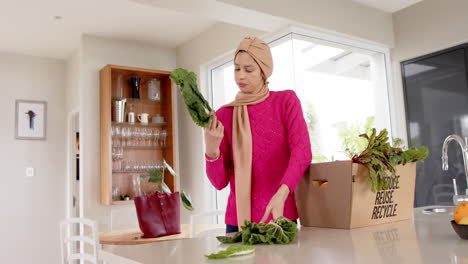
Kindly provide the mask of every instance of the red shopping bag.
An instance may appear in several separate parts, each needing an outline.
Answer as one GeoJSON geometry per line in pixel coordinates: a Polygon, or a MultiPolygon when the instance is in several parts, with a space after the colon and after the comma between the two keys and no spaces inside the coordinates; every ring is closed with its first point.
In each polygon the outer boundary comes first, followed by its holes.
{"type": "Polygon", "coordinates": [[[148,195],[138,196],[134,199],[135,204],[140,228],[143,233],[143,238],[152,238],[169,235],[177,234],[181,233],[180,228],[180,200],[178,192],[172,193],[166,193],[156,192],[158,193],[148,195]]]}

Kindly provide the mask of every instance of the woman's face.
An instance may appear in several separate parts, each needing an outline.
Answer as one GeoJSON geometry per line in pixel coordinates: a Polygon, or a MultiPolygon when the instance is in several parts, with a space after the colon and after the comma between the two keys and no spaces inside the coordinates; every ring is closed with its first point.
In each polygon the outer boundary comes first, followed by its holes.
{"type": "Polygon", "coordinates": [[[235,80],[240,90],[245,93],[251,93],[263,86],[264,82],[263,74],[259,66],[253,58],[246,52],[239,52],[235,58],[234,62],[235,70],[234,74],[235,76],[235,80]]]}

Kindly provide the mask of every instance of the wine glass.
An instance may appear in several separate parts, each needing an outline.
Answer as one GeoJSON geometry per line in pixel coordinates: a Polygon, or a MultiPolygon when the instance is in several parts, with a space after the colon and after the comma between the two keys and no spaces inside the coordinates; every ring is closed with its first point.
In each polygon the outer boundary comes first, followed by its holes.
{"type": "Polygon", "coordinates": [[[150,128],[145,128],[143,129],[144,141],[144,145],[148,147],[152,146],[151,145],[151,133],[152,133],[150,128]]]}
{"type": "Polygon", "coordinates": [[[159,142],[157,141],[159,141],[160,133],[159,129],[155,129],[153,132],[154,142],[155,147],[158,147],[159,146],[159,142]]]}
{"type": "Polygon", "coordinates": [[[166,146],[167,131],[166,130],[162,130],[160,135],[162,139],[162,147],[166,147],[166,146]]]}
{"type": "Polygon", "coordinates": [[[128,146],[129,130],[129,128],[127,127],[122,127],[122,146],[128,146]]]}
{"type": "Polygon", "coordinates": [[[111,144],[117,147],[120,146],[121,131],[121,127],[117,126],[112,126],[111,129],[112,143],[114,144],[111,144]]]}
{"type": "Polygon", "coordinates": [[[133,191],[134,197],[140,196],[142,195],[141,182],[140,175],[138,174],[134,174],[133,177],[132,181],[133,185],[133,191]]]}
{"type": "Polygon", "coordinates": [[[142,146],[142,128],[135,128],[135,137],[136,141],[135,146],[142,146]]]}

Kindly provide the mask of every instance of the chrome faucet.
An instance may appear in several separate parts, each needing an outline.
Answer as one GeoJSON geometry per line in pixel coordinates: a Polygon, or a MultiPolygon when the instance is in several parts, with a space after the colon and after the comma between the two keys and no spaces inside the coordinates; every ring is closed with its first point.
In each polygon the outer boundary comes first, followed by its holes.
{"type": "MultiPolygon", "coordinates": [[[[468,186],[468,165],[467,161],[468,155],[468,137],[464,137],[464,139],[457,135],[449,135],[444,141],[442,149],[442,168],[445,172],[449,169],[448,160],[448,146],[450,142],[454,140],[458,143],[462,150],[464,164],[464,168],[467,185],[468,186]]],[[[468,201],[468,188],[465,191],[465,195],[459,195],[456,186],[456,182],[454,178],[454,190],[455,194],[453,198],[454,204],[457,204],[464,201],[468,201]]]]}

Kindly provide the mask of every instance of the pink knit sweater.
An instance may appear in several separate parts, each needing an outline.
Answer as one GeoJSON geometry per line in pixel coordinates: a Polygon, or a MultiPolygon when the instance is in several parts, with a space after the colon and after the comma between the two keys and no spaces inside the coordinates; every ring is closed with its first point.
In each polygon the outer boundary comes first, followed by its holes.
{"type": "MultiPolygon", "coordinates": [[[[248,106],[249,117],[252,135],[252,172],[251,195],[251,220],[258,223],[261,219],[270,200],[282,184],[287,184],[291,192],[285,203],[284,216],[294,221],[298,216],[294,194],[295,188],[312,160],[311,146],[306,123],[303,116],[300,101],[293,90],[284,91],[270,91],[270,96],[264,101],[255,105],[248,106]]],[[[230,191],[225,218],[225,224],[237,226],[234,171],[233,167],[232,136],[232,125],[233,107],[223,107],[216,112],[216,116],[224,126],[224,137],[220,146],[221,156],[215,162],[206,161],[206,171],[209,179],[214,187],[220,191],[230,183],[230,191]]],[[[272,220],[271,215],[267,221],[272,220]]]]}

